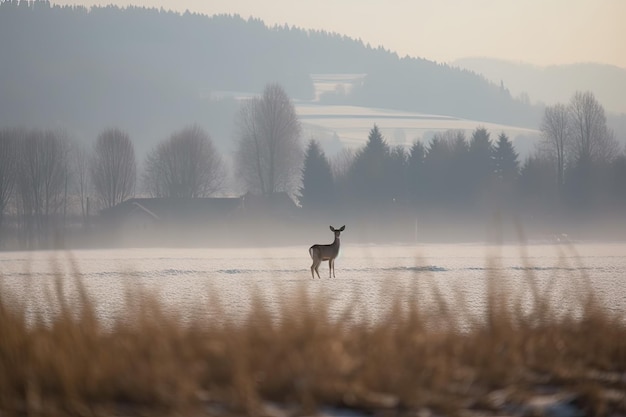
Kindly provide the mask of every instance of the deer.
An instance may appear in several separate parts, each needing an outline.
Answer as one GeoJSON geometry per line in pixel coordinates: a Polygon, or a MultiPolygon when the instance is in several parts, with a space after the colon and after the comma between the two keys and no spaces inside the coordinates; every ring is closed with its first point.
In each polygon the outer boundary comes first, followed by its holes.
{"type": "Polygon", "coordinates": [[[334,259],[338,256],[340,247],[340,235],[345,229],[345,225],[340,228],[336,229],[332,226],[330,226],[330,230],[334,233],[334,239],[333,243],[324,245],[320,244],[315,244],[309,248],[309,253],[313,261],[311,268],[312,277],[314,280],[314,272],[317,273],[317,277],[321,279],[318,269],[322,261],[329,260],[329,277],[335,277],[334,259]]]}

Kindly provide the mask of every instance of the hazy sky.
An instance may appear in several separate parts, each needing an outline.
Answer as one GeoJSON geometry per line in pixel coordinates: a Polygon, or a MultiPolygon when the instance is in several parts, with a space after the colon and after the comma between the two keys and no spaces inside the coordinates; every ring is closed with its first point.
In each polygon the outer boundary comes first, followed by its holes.
{"type": "Polygon", "coordinates": [[[286,23],[304,28],[323,29],[362,39],[374,46],[380,45],[404,55],[417,56],[440,62],[448,62],[458,58],[479,56],[501,58],[541,65],[562,64],[580,62],[597,62],[611,64],[626,68],[626,0],[168,0],[52,0],[56,4],[78,4],[87,6],[113,4],[121,6],[132,5],[170,9],[182,12],[188,10],[210,15],[220,13],[239,14],[245,18],[252,16],[260,18],[269,25],[286,23]]]}

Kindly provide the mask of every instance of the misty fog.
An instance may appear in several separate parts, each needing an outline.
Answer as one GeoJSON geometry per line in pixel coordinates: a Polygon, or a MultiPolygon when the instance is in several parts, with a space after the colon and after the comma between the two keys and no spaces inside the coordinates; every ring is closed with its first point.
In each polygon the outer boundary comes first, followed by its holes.
{"type": "Polygon", "coordinates": [[[61,7],[39,2],[0,2],[0,193],[0,249],[69,248],[111,246],[261,246],[330,243],[329,225],[347,225],[346,238],[354,243],[487,242],[509,241],[568,242],[589,239],[622,240],[626,234],[626,165],[624,115],[614,113],[615,103],[605,110],[603,99],[584,85],[545,105],[540,98],[510,91],[508,80],[491,81],[473,72],[421,58],[404,57],[338,34],[287,27],[267,27],[261,20],[222,15],[212,17],[133,7],[61,7]],[[273,113],[276,102],[284,112],[273,113]]]}

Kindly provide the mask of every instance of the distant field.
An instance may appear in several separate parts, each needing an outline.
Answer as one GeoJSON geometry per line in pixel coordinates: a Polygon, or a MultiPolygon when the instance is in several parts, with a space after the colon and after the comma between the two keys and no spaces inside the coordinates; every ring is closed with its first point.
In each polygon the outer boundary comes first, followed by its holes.
{"type": "MultiPolygon", "coordinates": [[[[522,158],[532,149],[539,134],[537,130],[439,115],[417,113],[387,109],[334,105],[322,105],[317,102],[295,102],[297,112],[303,125],[305,141],[311,138],[318,139],[327,151],[332,153],[344,147],[353,148],[360,147],[367,141],[368,133],[374,124],[378,125],[390,145],[401,145],[409,147],[417,139],[426,142],[436,133],[451,129],[465,130],[468,138],[476,127],[483,126],[491,132],[492,139],[496,139],[501,132],[505,132],[513,141],[522,158]]],[[[354,84],[360,82],[364,76],[363,74],[313,74],[317,100],[322,93],[339,90],[348,92],[354,84]]]]}

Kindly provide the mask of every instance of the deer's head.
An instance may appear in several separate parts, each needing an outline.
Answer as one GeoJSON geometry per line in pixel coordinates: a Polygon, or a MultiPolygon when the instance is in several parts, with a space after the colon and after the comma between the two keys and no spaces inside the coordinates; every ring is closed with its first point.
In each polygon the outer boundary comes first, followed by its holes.
{"type": "Polygon", "coordinates": [[[335,238],[339,238],[341,231],[342,233],[345,229],[345,225],[340,228],[336,229],[332,226],[330,226],[330,230],[334,233],[335,238]]]}

